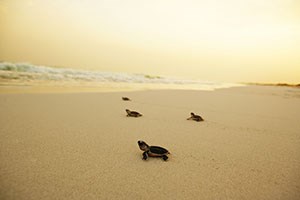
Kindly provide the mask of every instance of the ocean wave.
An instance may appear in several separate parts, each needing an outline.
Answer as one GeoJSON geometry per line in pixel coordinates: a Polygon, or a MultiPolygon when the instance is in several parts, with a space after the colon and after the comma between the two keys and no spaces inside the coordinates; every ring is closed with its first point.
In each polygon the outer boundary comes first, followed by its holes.
{"type": "MultiPolygon", "coordinates": [[[[150,83],[166,83],[171,81],[158,76],[154,76],[139,74],[118,73],[106,72],[102,72],[82,70],[66,68],[56,68],[52,67],[40,66],[30,64],[18,63],[12,63],[4,62],[0,64],[0,71],[12,72],[10,73],[2,73],[2,78],[6,78],[8,79],[12,78],[16,79],[29,78],[41,80],[59,80],[66,81],[77,80],[84,81],[117,82],[122,82],[145,83],[143,82],[150,83]]],[[[174,80],[173,83],[180,83],[176,80],[174,80]]]]}
{"type": "Polygon", "coordinates": [[[143,74],[116,73],[110,72],[104,72],[83,70],[67,68],[60,68],[44,66],[40,66],[24,63],[20,63],[0,62],[0,78],[7,80],[31,81],[35,81],[40,80],[45,81],[80,82],[91,82],[104,83],[108,82],[121,83],[135,83],[166,84],[185,85],[189,85],[205,87],[212,88],[212,89],[235,86],[237,84],[231,84],[225,83],[183,79],[173,78],[143,74]]]}

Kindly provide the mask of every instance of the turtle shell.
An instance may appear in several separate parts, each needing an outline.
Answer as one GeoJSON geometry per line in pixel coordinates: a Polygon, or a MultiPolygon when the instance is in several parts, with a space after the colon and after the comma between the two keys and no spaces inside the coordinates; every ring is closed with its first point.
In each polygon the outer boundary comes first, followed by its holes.
{"type": "Polygon", "coordinates": [[[130,111],[130,114],[135,115],[139,115],[141,114],[135,111],[130,111]]]}
{"type": "Polygon", "coordinates": [[[122,97],[122,100],[126,101],[130,101],[131,100],[127,97],[122,97]]]}
{"type": "Polygon", "coordinates": [[[198,115],[194,115],[193,118],[193,120],[200,122],[198,121],[204,121],[202,117],[198,115]]]}
{"type": "Polygon", "coordinates": [[[135,111],[131,111],[127,110],[129,111],[126,110],[126,111],[129,116],[136,117],[143,116],[141,114],[135,111]]]}
{"type": "Polygon", "coordinates": [[[167,149],[157,146],[150,146],[149,148],[149,152],[151,155],[152,156],[161,156],[169,153],[167,149]]]}

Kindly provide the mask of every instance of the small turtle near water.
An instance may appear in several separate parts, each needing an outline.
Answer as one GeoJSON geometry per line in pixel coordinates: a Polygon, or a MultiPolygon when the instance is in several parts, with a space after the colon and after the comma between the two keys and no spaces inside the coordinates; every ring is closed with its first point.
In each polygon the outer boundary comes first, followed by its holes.
{"type": "Polygon", "coordinates": [[[130,101],[132,100],[127,97],[122,97],[122,100],[125,101],[130,101]]]}
{"type": "Polygon", "coordinates": [[[187,118],[187,120],[193,120],[198,122],[203,121],[205,120],[201,117],[202,116],[196,115],[192,112],[191,113],[191,117],[187,118]]]}
{"type": "Polygon", "coordinates": [[[131,111],[128,109],[126,109],[127,117],[140,117],[143,115],[135,111],[131,111]]]}
{"type": "Polygon", "coordinates": [[[167,155],[171,153],[166,149],[162,147],[156,146],[149,146],[148,144],[141,140],[138,141],[139,148],[143,151],[144,151],[143,156],[143,160],[147,160],[148,156],[153,157],[162,157],[163,160],[166,161],[168,160],[168,156],[167,155]]]}

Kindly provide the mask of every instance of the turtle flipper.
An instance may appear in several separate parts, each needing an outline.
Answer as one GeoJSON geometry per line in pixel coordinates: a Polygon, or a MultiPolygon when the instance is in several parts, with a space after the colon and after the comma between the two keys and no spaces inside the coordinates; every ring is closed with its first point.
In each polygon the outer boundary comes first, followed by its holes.
{"type": "Polygon", "coordinates": [[[147,151],[143,153],[143,160],[147,160],[148,156],[148,152],[147,151]]]}
{"type": "Polygon", "coordinates": [[[164,161],[167,161],[168,160],[168,156],[164,155],[162,157],[164,161]]]}

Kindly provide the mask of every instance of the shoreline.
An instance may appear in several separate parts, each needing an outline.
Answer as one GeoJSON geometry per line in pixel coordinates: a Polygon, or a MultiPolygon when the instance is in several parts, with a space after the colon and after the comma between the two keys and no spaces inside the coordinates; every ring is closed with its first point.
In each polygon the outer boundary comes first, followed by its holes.
{"type": "Polygon", "coordinates": [[[38,93],[83,93],[114,92],[123,92],[157,90],[199,91],[214,91],[222,89],[226,89],[244,87],[250,87],[254,86],[259,87],[289,88],[300,89],[300,84],[293,84],[279,83],[275,84],[269,83],[227,83],[221,86],[202,86],[190,84],[173,84],[141,83],[112,82],[71,82],[39,81],[31,81],[27,82],[19,81],[6,81],[0,79],[0,94],[14,94],[25,93],[31,94],[38,93]]]}
{"type": "Polygon", "coordinates": [[[253,83],[249,82],[251,83],[245,83],[243,84],[250,85],[263,86],[267,86],[282,87],[289,87],[296,88],[300,88],[300,84],[296,84],[282,83],[253,83]]]}
{"type": "Polygon", "coordinates": [[[246,85],[234,83],[227,83],[223,85],[217,86],[204,85],[184,84],[174,84],[142,83],[136,83],[114,82],[104,82],[100,83],[90,82],[69,82],[39,81],[29,82],[7,81],[8,82],[2,81],[0,84],[0,94],[13,93],[68,93],[105,92],[125,92],[136,91],[159,90],[176,90],[209,91],[213,91],[218,89],[227,88],[239,87],[243,87],[246,85]]]}

